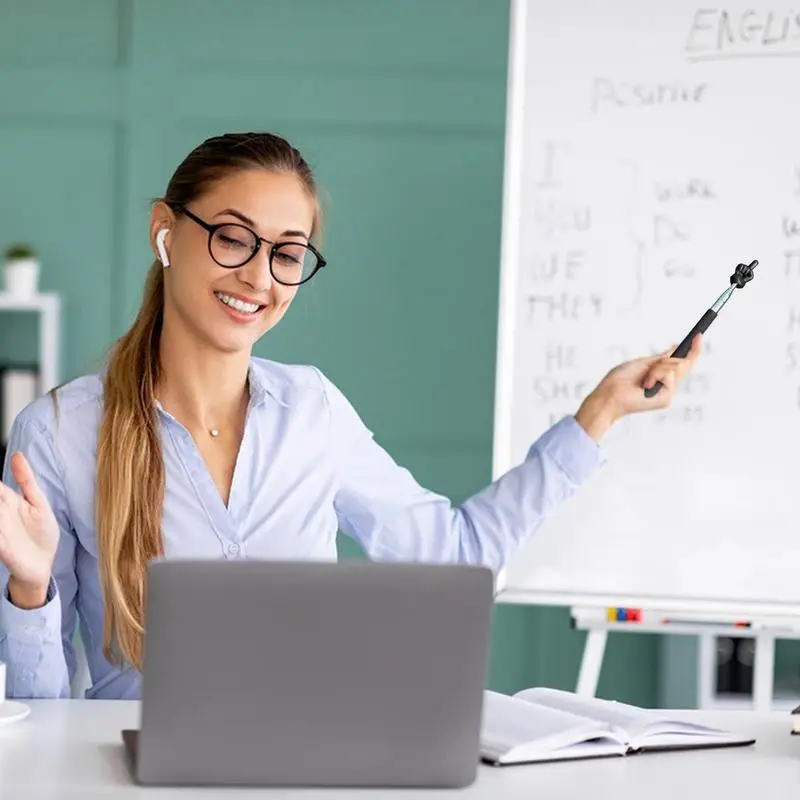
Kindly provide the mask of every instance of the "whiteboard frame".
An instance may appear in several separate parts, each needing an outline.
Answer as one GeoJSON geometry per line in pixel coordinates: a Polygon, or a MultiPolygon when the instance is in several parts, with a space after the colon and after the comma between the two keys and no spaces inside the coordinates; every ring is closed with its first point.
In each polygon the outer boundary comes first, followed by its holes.
{"type": "Polygon", "coordinates": [[[506,119],[503,188],[498,319],[492,475],[494,481],[512,467],[510,441],[511,419],[511,407],[507,400],[512,395],[516,319],[517,265],[519,258],[519,234],[521,222],[522,148],[525,61],[525,38],[527,9],[525,0],[511,0],[509,27],[509,50],[507,74],[506,119]]]}
{"type": "Polygon", "coordinates": [[[745,599],[740,600],[716,599],[704,597],[632,594],[628,593],[591,593],[543,591],[516,588],[512,585],[498,593],[495,599],[497,603],[524,605],[542,605],[559,607],[578,606],[604,608],[613,607],[652,608],[674,612],[697,612],[705,615],[710,619],[718,615],[725,615],[733,618],[752,617],[760,619],[789,618],[800,618],[800,603],[764,602],[745,599]]]}
{"type": "MultiPolygon", "coordinates": [[[[510,398],[513,392],[515,353],[517,344],[515,338],[522,215],[522,193],[524,140],[526,55],[525,41],[530,0],[510,0],[508,65],[507,70],[506,115],[500,258],[492,470],[494,481],[516,465],[512,461],[511,427],[512,421],[510,398]]],[[[499,603],[569,607],[582,605],[595,606],[668,607],[677,611],[691,611],[711,614],[752,615],[759,617],[800,616],[800,603],[764,602],[743,599],[739,601],[685,596],[675,597],[658,594],[648,595],[540,591],[508,585],[508,569],[502,568],[498,576],[495,601],[499,603]]]]}

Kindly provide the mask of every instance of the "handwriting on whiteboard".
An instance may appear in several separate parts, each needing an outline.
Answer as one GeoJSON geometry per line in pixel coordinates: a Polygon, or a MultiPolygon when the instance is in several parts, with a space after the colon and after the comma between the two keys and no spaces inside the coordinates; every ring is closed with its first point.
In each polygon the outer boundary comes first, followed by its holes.
{"type": "Polygon", "coordinates": [[[705,99],[707,92],[707,83],[691,84],[667,83],[650,84],[615,81],[605,78],[596,78],[592,84],[590,109],[594,115],[604,110],[683,104],[697,104],[705,99]]]}
{"type": "Polygon", "coordinates": [[[800,56],[800,10],[756,10],[751,8],[736,12],[722,8],[701,8],[696,10],[691,21],[685,46],[687,57],[692,61],[745,57],[800,56]]]}
{"type": "MultiPolygon", "coordinates": [[[[701,174],[645,174],[633,159],[621,161],[608,179],[617,187],[614,201],[602,196],[589,200],[582,193],[581,162],[587,146],[579,141],[539,141],[539,169],[533,182],[524,222],[530,242],[521,274],[526,306],[520,320],[543,345],[528,356],[528,401],[541,411],[549,425],[575,410],[602,375],[600,364],[606,369],[629,358],[663,352],[670,342],[645,343],[633,350],[625,339],[625,327],[613,321],[640,308],[645,285],[658,281],[670,282],[691,280],[697,271],[693,247],[694,229],[703,225],[703,209],[718,202],[719,192],[713,181],[701,174]],[[603,254],[596,252],[593,235],[614,219],[614,213],[620,219],[630,241],[629,251],[619,253],[615,263],[605,263],[603,254]],[[629,303],[620,301],[618,288],[609,294],[607,275],[628,271],[638,289],[629,303]],[[616,212],[608,209],[616,202],[616,212]]],[[[685,380],[671,407],[650,416],[652,423],[701,424],[705,417],[705,401],[715,387],[704,362],[685,380]]],[[[782,221],[787,237],[799,234],[791,216],[782,221]]],[[[800,371],[800,337],[791,352],[800,371]]]]}

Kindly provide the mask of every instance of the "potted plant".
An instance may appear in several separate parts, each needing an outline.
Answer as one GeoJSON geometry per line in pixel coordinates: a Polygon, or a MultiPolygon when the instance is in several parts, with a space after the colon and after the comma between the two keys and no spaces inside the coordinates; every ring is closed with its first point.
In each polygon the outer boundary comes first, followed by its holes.
{"type": "Polygon", "coordinates": [[[6,249],[4,256],[4,266],[5,288],[8,293],[20,297],[30,297],[36,294],[38,289],[40,266],[37,256],[32,247],[24,244],[13,244],[6,249]]]}

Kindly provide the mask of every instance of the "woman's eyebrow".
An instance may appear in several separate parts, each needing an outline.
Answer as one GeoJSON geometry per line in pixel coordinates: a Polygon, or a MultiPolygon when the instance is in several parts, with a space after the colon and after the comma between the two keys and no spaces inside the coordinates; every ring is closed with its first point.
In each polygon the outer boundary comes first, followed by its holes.
{"type": "MultiPolygon", "coordinates": [[[[230,215],[237,218],[247,225],[254,229],[257,227],[255,222],[244,214],[243,213],[232,208],[227,208],[214,215],[216,217],[224,215],[230,215]]],[[[302,237],[308,240],[310,237],[306,232],[299,230],[286,230],[280,235],[285,236],[289,236],[302,237]]]]}
{"type": "Polygon", "coordinates": [[[224,215],[230,215],[237,218],[250,227],[255,228],[256,224],[254,221],[241,212],[231,208],[226,208],[214,215],[216,217],[224,215]]]}

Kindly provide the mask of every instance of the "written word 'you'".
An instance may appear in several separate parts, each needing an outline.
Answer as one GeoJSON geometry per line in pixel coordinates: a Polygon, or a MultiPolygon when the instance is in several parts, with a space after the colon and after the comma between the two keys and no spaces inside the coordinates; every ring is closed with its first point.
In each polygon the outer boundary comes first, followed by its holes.
{"type": "Polygon", "coordinates": [[[553,197],[548,197],[538,194],[535,198],[530,219],[538,232],[548,237],[565,233],[586,233],[592,229],[592,211],[590,206],[584,203],[577,203],[559,200],[553,197]]]}

